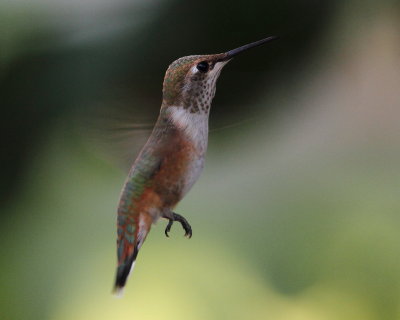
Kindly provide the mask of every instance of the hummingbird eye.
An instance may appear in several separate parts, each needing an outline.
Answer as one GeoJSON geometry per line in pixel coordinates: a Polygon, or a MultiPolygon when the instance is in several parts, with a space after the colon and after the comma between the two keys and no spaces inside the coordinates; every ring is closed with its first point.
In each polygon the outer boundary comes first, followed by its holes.
{"type": "Polygon", "coordinates": [[[197,64],[197,68],[199,71],[204,73],[208,71],[209,69],[209,64],[205,61],[203,61],[197,64]]]}

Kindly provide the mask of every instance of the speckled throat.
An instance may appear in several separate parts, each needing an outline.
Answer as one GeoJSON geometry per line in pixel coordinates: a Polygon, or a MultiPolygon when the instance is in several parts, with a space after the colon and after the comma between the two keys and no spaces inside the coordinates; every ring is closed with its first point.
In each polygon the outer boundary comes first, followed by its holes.
{"type": "Polygon", "coordinates": [[[202,74],[197,74],[192,76],[191,80],[192,86],[183,94],[183,107],[192,113],[208,113],[210,109],[212,101],[215,95],[216,89],[216,82],[218,78],[220,70],[211,77],[207,77],[202,74]]]}

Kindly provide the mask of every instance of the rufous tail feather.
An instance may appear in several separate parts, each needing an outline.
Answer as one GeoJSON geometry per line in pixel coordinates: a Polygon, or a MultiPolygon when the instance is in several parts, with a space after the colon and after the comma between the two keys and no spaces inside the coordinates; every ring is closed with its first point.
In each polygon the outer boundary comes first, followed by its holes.
{"type": "Polygon", "coordinates": [[[124,287],[130,274],[133,270],[138,253],[150,229],[152,221],[150,216],[142,214],[132,223],[132,219],[127,218],[122,215],[118,217],[118,234],[117,245],[118,265],[114,289],[113,291],[116,295],[121,296],[124,287]]]}

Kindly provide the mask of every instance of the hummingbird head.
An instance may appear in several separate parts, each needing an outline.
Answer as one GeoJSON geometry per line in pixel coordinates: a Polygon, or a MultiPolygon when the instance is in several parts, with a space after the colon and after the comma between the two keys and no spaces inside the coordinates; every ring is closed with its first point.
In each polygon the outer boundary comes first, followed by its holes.
{"type": "Polygon", "coordinates": [[[224,53],[207,55],[195,55],[179,58],[170,65],[166,72],[163,85],[163,107],[167,107],[171,106],[184,108],[193,113],[208,113],[213,98],[215,94],[217,80],[223,67],[236,55],[246,50],[263,44],[269,41],[276,39],[276,37],[270,37],[265,39],[242,46],[224,53]]]}

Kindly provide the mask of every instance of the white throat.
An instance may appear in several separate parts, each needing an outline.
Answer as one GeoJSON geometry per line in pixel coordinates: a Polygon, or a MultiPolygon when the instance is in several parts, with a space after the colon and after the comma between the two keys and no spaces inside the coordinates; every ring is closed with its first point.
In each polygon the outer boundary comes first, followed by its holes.
{"type": "Polygon", "coordinates": [[[173,107],[168,107],[168,112],[171,119],[174,125],[183,131],[187,137],[189,139],[195,144],[199,152],[205,152],[207,147],[208,139],[208,120],[209,116],[208,112],[204,113],[203,112],[197,113],[190,112],[189,110],[182,107],[173,107]]]}

